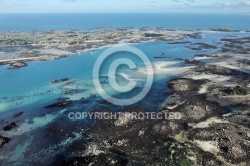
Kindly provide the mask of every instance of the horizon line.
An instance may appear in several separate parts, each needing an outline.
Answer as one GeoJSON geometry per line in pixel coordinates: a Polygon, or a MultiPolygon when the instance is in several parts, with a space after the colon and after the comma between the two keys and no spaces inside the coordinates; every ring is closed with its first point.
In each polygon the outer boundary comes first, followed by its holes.
{"type": "Polygon", "coordinates": [[[37,14],[41,13],[42,14],[60,14],[62,13],[67,14],[76,13],[74,14],[81,13],[134,13],[132,14],[137,13],[177,13],[175,14],[182,13],[196,13],[213,14],[232,14],[249,13],[250,15],[250,11],[74,11],[64,11],[66,12],[61,11],[51,12],[43,11],[35,12],[37,11],[32,11],[26,12],[28,11],[23,12],[19,11],[0,11],[1,15],[2,13],[11,14],[23,14],[33,14],[31,13],[37,14]]]}

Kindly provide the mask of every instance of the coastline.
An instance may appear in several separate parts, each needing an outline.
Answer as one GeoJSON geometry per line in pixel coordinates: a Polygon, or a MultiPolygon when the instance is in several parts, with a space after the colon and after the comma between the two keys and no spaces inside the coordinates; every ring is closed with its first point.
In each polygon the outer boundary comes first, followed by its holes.
{"type": "MultiPolygon", "coordinates": [[[[151,121],[146,119],[140,120],[129,117],[122,116],[117,120],[101,121],[91,127],[92,133],[83,133],[79,136],[73,136],[68,139],[72,142],[80,138],[92,140],[85,146],[79,148],[85,153],[77,158],[66,158],[65,162],[71,164],[75,162],[79,162],[86,161],[86,157],[92,163],[101,164],[97,162],[103,161],[109,163],[108,159],[113,159],[116,163],[155,164],[156,158],[158,164],[163,164],[166,159],[171,163],[179,163],[184,162],[199,165],[203,164],[208,165],[247,165],[248,150],[250,147],[249,111],[250,99],[249,93],[244,95],[243,90],[250,91],[250,69],[248,43],[250,43],[250,38],[235,37],[233,38],[222,37],[218,46],[210,43],[195,41],[202,39],[202,31],[171,31],[169,30],[148,29],[134,32],[125,30],[117,31],[106,31],[101,34],[105,36],[116,33],[129,34],[128,36],[124,35],[117,37],[110,43],[99,44],[105,40],[90,40],[87,46],[78,44],[63,46],[54,43],[42,45],[36,45],[30,44],[31,49],[19,52],[17,56],[12,59],[1,60],[2,64],[10,64],[14,68],[19,68],[28,61],[56,59],[69,56],[75,54],[118,45],[130,43],[139,43],[149,41],[162,40],[162,37],[144,37],[145,33],[153,35],[161,33],[166,34],[164,41],[168,44],[179,46],[183,40],[192,38],[193,42],[187,43],[189,47],[187,49],[200,51],[204,49],[209,50],[220,48],[216,53],[195,54],[192,58],[188,59],[185,58],[177,60],[183,64],[179,67],[171,67],[175,62],[159,62],[154,64],[154,69],[157,74],[174,75],[177,77],[169,81],[162,87],[162,91],[168,89],[171,91],[163,97],[167,99],[160,106],[162,112],[180,112],[183,118],[179,120],[157,120],[151,121]],[[73,54],[56,54],[62,51],[67,51],[73,54]],[[31,50],[35,50],[37,56],[33,56],[31,50]],[[50,51],[55,54],[46,55],[50,51]],[[23,57],[25,52],[30,53],[23,57]],[[44,49],[49,50],[44,54],[44,49]],[[71,52],[74,48],[78,51],[71,52]],[[238,158],[233,161],[232,158],[238,158]],[[136,39],[133,35],[137,35],[136,39]]],[[[64,136],[72,131],[64,126],[64,122],[59,124],[52,122],[56,118],[57,114],[46,114],[45,118],[52,116],[45,121],[50,125],[48,129],[44,129],[52,136],[64,136]]],[[[56,108],[64,109],[60,114],[66,112],[75,101],[64,99],[65,101],[55,103],[44,107],[49,111],[56,108]]],[[[61,83],[65,86],[69,86],[73,83],[68,79],[53,80],[52,83],[61,83]]],[[[8,129],[17,128],[15,122],[8,124],[1,124],[8,129]]],[[[68,35],[76,32],[60,32],[54,31],[52,35],[59,34],[68,35]]],[[[6,141],[3,145],[8,144],[9,138],[4,134],[0,139],[6,141]]],[[[92,101],[87,99],[78,99],[80,104],[92,101]]],[[[42,119],[40,116],[33,124],[37,126],[42,119]]],[[[109,103],[103,102],[104,108],[108,109],[109,103]]],[[[30,127],[32,123],[27,120],[24,124],[30,127]]],[[[95,35],[102,32],[94,32],[86,35],[95,35]]],[[[213,33],[221,31],[207,31],[205,33],[213,33]]],[[[144,112],[139,109],[130,111],[144,112]]],[[[30,148],[31,154],[36,147],[30,148]]],[[[85,130],[87,127],[77,124],[85,130]]],[[[65,91],[67,95],[72,91],[65,91]]]]}
{"type": "MultiPolygon", "coordinates": [[[[241,71],[237,64],[231,64],[231,61],[238,62],[239,57],[226,57],[219,55],[214,61],[223,62],[223,66],[215,66],[215,62],[199,63],[192,64],[192,68],[181,73],[179,77],[172,79],[167,82],[167,86],[171,92],[167,96],[165,101],[161,106],[161,113],[172,113],[177,112],[181,113],[181,119],[159,119],[153,120],[145,119],[137,119],[130,113],[123,114],[116,120],[104,120],[95,126],[93,132],[96,137],[103,141],[94,143],[95,148],[103,151],[103,156],[110,157],[117,152],[124,152],[123,156],[126,162],[136,162],[146,164],[161,164],[165,162],[178,164],[181,163],[173,158],[180,158],[190,165],[207,165],[211,166],[218,165],[226,165],[235,166],[240,165],[244,166],[248,165],[248,151],[250,147],[249,141],[250,137],[250,123],[249,119],[250,107],[250,94],[231,94],[230,90],[238,86],[239,88],[250,90],[249,84],[250,80],[249,66],[244,66],[248,68],[248,72],[241,71]],[[158,160],[153,160],[156,154],[158,160]],[[132,161],[129,159],[132,155],[132,161]],[[163,157],[162,152],[165,152],[163,157]]],[[[131,110],[131,112],[145,113],[144,110],[131,110]]],[[[190,63],[187,63],[183,65],[190,67],[190,63]]],[[[97,158],[100,154],[94,154],[97,158]]],[[[86,156],[92,155],[87,153],[86,156]]]]}
{"type": "Polygon", "coordinates": [[[93,50],[105,48],[122,44],[131,44],[157,40],[162,41],[170,41],[183,40],[191,38],[196,39],[200,39],[202,38],[201,34],[203,33],[234,32],[240,32],[235,30],[221,29],[199,30],[185,30],[150,28],[142,28],[137,30],[133,29],[122,29],[106,30],[102,30],[95,32],[61,31],[63,30],[56,31],[34,32],[16,32],[0,33],[0,36],[2,39],[0,43],[0,65],[10,65],[12,69],[15,69],[27,66],[26,61],[41,61],[53,59],[59,59],[93,50]]]}

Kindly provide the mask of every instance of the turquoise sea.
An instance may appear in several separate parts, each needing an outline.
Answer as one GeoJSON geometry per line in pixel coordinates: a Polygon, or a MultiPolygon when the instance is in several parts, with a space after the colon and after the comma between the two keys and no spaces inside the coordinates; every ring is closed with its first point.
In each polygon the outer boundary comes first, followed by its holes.
{"type": "MultiPolygon", "coordinates": [[[[10,141],[10,147],[0,154],[4,157],[4,163],[21,165],[27,162],[32,163],[25,155],[29,151],[33,153],[33,158],[36,158],[38,164],[44,160],[52,162],[54,158],[50,155],[69,154],[66,147],[74,146],[72,145],[74,141],[80,141],[83,133],[80,126],[89,124],[85,121],[73,121],[68,119],[68,113],[73,111],[91,111],[108,109],[113,111],[124,110],[134,108],[142,108],[148,111],[157,111],[161,110],[161,104],[166,98],[169,91],[166,86],[167,80],[179,76],[173,73],[156,73],[154,80],[153,86],[148,95],[140,102],[128,107],[123,107],[103,104],[103,100],[97,93],[94,87],[92,75],[94,64],[97,58],[105,49],[98,49],[92,51],[70,56],[66,58],[55,60],[32,62],[27,62],[28,66],[17,70],[11,70],[6,66],[0,66],[0,121],[2,126],[7,122],[13,122],[13,114],[23,111],[25,113],[18,120],[19,129],[7,132],[0,131],[0,135],[8,136],[15,141],[10,141]],[[61,135],[57,137],[44,137],[44,129],[56,122],[60,122],[64,129],[69,131],[67,135],[61,135]],[[47,109],[43,107],[65,99],[74,101],[69,107],[63,109],[59,108],[47,109]],[[69,84],[64,83],[52,84],[51,80],[69,78],[69,84]],[[67,95],[64,91],[71,91],[75,95],[67,95]],[[38,143],[42,137],[43,141],[38,143]]],[[[147,13],[134,14],[122,13],[96,13],[78,13],[73,14],[0,14],[0,31],[4,32],[13,31],[24,31],[67,30],[90,31],[101,27],[110,28],[121,28],[128,27],[136,29],[144,27],[162,27],[168,29],[198,29],[225,28],[243,30],[239,32],[233,32],[202,33],[203,39],[197,39],[195,42],[204,42],[214,45],[220,45],[220,39],[228,35],[243,36],[249,36],[249,33],[243,31],[250,28],[250,15],[244,14],[239,15],[221,14],[204,14],[200,15],[194,14],[147,13]]],[[[192,58],[195,54],[204,53],[215,53],[219,50],[215,49],[200,51],[193,50],[186,48],[187,44],[173,45],[166,41],[153,41],[132,45],[145,53],[151,61],[153,65],[163,64],[163,69],[170,69],[174,67],[183,65],[183,61],[179,60],[180,58],[185,59],[192,58]],[[166,58],[157,59],[153,57],[163,54],[167,55],[166,58]]],[[[122,53],[110,61],[115,60],[121,57],[128,57],[137,62],[138,68],[144,69],[144,66],[134,57],[125,53],[122,53]]],[[[130,78],[136,78],[138,74],[132,72],[126,68],[122,68],[120,72],[130,78]]],[[[110,94],[124,98],[124,95],[110,91],[110,94]]],[[[194,42],[192,38],[184,41],[194,42]]],[[[128,81],[124,78],[120,78],[122,82],[128,81]]],[[[108,78],[104,71],[103,77],[108,78]]],[[[138,93],[139,89],[131,93],[138,93]]]]}

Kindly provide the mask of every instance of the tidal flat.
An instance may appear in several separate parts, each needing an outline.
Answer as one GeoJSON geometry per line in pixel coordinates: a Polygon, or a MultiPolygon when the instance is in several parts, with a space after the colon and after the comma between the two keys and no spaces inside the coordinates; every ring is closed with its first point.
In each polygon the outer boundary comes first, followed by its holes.
{"type": "MultiPolygon", "coordinates": [[[[102,29],[91,32],[63,31],[29,32],[16,32],[0,33],[0,55],[2,86],[0,97],[0,156],[0,164],[7,165],[43,165],[46,160],[46,165],[162,165],[198,165],[210,166],[219,165],[249,165],[250,143],[250,67],[249,59],[250,33],[246,31],[239,31],[224,29],[192,30],[180,30],[143,28],[139,29],[125,29],[112,30],[102,29]],[[155,77],[154,84],[150,92],[143,100],[136,104],[124,107],[115,106],[100,97],[94,89],[92,81],[92,71],[93,64],[102,51],[111,46],[118,46],[127,44],[132,45],[144,51],[151,61],[154,69],[155,77]],[[102,120],[85,119],[81,120],[72,120],[68,118],[69,112],[96,112],[100,113],[123,112],[118,119],[102,120]],[[165,113],[178,112],[182,115],[181,119],[138,119],[132,116],[132,112],[142,113],[149,112],[160,112],[165,113]],[[18,79],[8,79],[18,75],[18,79]]],[[[132,72],[123,72],[127,76],[136,78],[143,74],[141,68],[132,72]]],[[[102,80],[103,84],[108,83],[108,75],[103,75],[102,80]]],[[[133,92],[138,92],[143,87],[139,86],[133,92]]]]}

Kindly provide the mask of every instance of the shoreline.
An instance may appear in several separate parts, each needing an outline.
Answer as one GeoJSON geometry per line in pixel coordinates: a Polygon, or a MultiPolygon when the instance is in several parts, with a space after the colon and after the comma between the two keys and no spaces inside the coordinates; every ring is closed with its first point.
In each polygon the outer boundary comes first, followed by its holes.
{"type": "MultiPolygon", "coordinates": [[[[134,119],[129,116],[123,115],[116,120],[99,121],[88,130],[88,135],[85,132],[76,139],[92,140],[82,147],[80,155],[75,158],[70,156],[64,159],[66,163],[70,164],[87,160],[92,163],[97,163],[106,159],[111,159],[119,164],[123,162],[125,163],[146,165],[159,164],[165,164],[166,160],[170,163],[176,164],[185,163],[189,163],[189,165],[247,165],[248,152],[250,148],[250,117],[250,63],[249,59],[250,51],[248,48],[250,42],[250,38],[235,37],[231,38],[223,37],[219,40],[219,46],[209,43],[197,41],[202,38],[201,33],[181,31],[183,33],[175,32],[178,39],[181,35],[183,39],[191,38],[195,39],[189,43],[184,43],[173,36],[166,40],[166,44],[174,44],[177,48],[179,44],[189,44],[189,50],[197,50],[200,54],[195,54],[191,59],[181,59],[182,65],[177,67],[172,67],[174,62],[164,62],[166,59],[160,62],[155,62],[154,67],[156,73],[165,75],[172,74],[177,75],[177,77],[168,81],[161,89],[164,91],[169,89],[169,92],[163,96],[165,100],[159,107],[162,113],[180,112],[183,115],[181,119],[168,120],[164,119],[149,120],[147,119],[134,119]],[[212,50],[217,48],[216,53],[204,53],[203,50],[212,50]]],[[[71,124],[70,128],[64,123],[58,123],[52,119],[48,130],[47,127],[40,127],[46,130],[50,136],[63,136],[73,142],[75,138],[64,135],[68,134],[72,134],[73,129],[79,127],[83,130],[88,128],[77,122],[66,121],[71,124]]],[[[93,100],[86,98],[74,101],[67,99],[60,102],[52,103],[45,107],[47,111],[48,115],[53,115],[53,109],[59,108],[65,110],[74,107],[75,102],[81,105],[85,102],[89,103],[93,100]]],[[[134,43],[140,43],[155,40],[159,40],[159,37],[154,37],[144,38],[145,32],[154,36],[160,32],[147,29],[147,31],[137,32],[137,38],[130,34],[134,43]],[[142,38],[147,40],[138,40],[142,38]]],[[[114,40],[118,43],[109,43],[109,45],[98,45],[98,48],[86,48],[82,51],[84,52],[116,45],[129,43],[130,40],[124,39],[123,35],[114,40]]],[[[36,147],[36,140],[32,141],[34,147],[29,147],[26,152],[32,153],[30,158],[32,159],[33,151],[39,153],[39,146],[36,147]]],[[[71,81],[66,78],[59,80],[53,80],[52,83],[59,83],[65,81],[63,84],[68,85],[71,81]]],[[[111,111],[111,105],[102,100],[98,102],[105,105],[105,111],[111,111]]],[[[8,128],[17,128],[15,123],[2,124],[8,128]]],[[[72,47],[64,47],[64,51],[69,51],[78,47],[75,45],[72,47]]],[[[2,135],[0,139],[5,140],[8,147],[8,135],[2,135]]],[[[128,111],[132,112],[143,112],[142,108],[131,110],[128,111]]],[[[46,55],[35,57],[22,57],[35,59],[46,57],[46,55]]],[[[101,42],[95,40],[90,46],[96,45],[101,42]]],[[[55,48],[52,49],[47,46],[49,51],[55,51],[55,48]]],[[[35,50],[39,49],[44,51],[45,48],[35,48],[35,50]]],[[[32,125],[26,120],[25,125],[32,125]]],[[[99,109],[92,112],[103,112],[99,109]]],[[[44,140],[50,140],[50,138],[44,137],[44,140]]],[[[69,148],[76,146],[69,144],[69,148]]],[[[109,160],[105,160],[104,163],[109,163],[109,160]]],[[[55,54],[47,57],[55,57],[55,54]]],[[[20,59],[21,62],[28,59],[20,59]]],[[[167,30],[166,35],[171,32],[167,30]]],[[[110,30],[106,32],[110,35],[110,30]]],[[[160,56],[153,58],[163,58],[160,56]]],[[[71,94],[69,90],[66,94],[71,94]]],[[[10,61],[16,61],[16,58],[10,61]]]]}
{"type": "MultiPolygon", "coordinates": [[[[83,32],[62,30],[54,31],[30,32],[18,32],[0,33],[0,35],[3,39],[0,43],[0,65],[10,65],[10,68],[15,69],[27,66],[26,61],[44,61],[52,59],[58,59],[67,57],[75,54],[79,54],[93,50],[101,49],[122,44],[131,44],[157,40],[162,41],[169,41],[167,42],[189,39],[202,39],[201,33],[219,33],[240,32],[240,31],[224,29],[196,30],[187,30],[165,29],[155,28],[127,29],[118,29],[120,28],[112,30],[103,30],[92,32],[83,32]]],[[[209,45],[202,45],[198,48],[206,47],[209,45]]]]}
{"type": "MultiPolygon", "coordinates": [[[[193,165],[221,165],[228,165],[233,166],[240,165],[245,166],[249,163],[247,159],[248,155],[250,132],[250,122],[249,117],[250,109],[250,94],[232,94],[227,90],[239,86],[243,89],[247,89],[250,93],[250,88],[246,86],[250,81],[250,73],[245,73],[238,69],[226,68],[229,66],[219,67],[218,71],[214,70],[212,61],[204,64],[195,64],[187,71],[183,71],[179,77],[172,79],[167,82],[167,86],[171,91],[162,105],[160,113],[172,113],[177,112],[181,114],[182,119],[158,119],[154,120],[133,118],[132,112],[145,113],[145,110],[131,110],[131,114],[127,113],[119,116],[118,120],[103,120],[96,125],[93,130],[94,135],[101,141],[93,143],[97,149],[102,149],[104,156],[110,157],[117,151],[123,151],[122,155],[129,163],[134,161],[146,165],[153,161],[155,152],[159,158],[163,157],[162,161],[157,159],[157,163],[162,164],[167,160],[170,163],[179,163],[173,159],[182,156],[182,160],[193,165]],[[202,66],[208,73],[203,73],[202,66]],[[160,154],[164,149],[164,157],[160,154]],[[228,109],[235,107],[235,110],[228,109]],[[139,154],[134,154],[135,150],[139,154]]],[[[232,60],[237,62],[237,57],[218,57],[215,61],[222,61],[226,64],[232,60]]],[[[191,66],[186,62],[184,66],[191,66]]],[[[88,153],[85,157],[93,154],[88,153]]]]}

